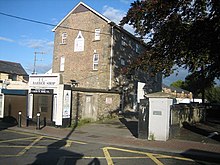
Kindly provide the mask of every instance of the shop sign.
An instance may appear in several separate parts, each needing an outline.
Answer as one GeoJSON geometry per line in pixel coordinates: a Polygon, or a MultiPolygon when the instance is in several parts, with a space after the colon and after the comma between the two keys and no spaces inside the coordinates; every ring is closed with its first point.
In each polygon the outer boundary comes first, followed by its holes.
{"type": "Polygon", "coordinates": [[[31,89],[31,93],[36,94],[53,94],[53,89],[31,89]]]}
{"type": "Polygon", "coordinates": [[[30,76],[29,82],[29,86],[55,86],[59,84],[59,76],[30,76]]]}

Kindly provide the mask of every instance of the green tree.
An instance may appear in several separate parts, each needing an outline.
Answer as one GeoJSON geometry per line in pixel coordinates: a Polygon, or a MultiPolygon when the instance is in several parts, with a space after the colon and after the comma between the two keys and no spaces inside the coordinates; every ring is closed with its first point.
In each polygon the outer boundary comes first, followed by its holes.
{"type": "Polygon", "coordinates": [[[132,25],[135,29],[135,31],[143,40],[147,36],[151,37],[151,41],[147,43],[148,49],[134,64],[132,67],[148,68],[150,65],[155,72],[161,71],[165,76],[169,76],[173,71],[179,67],[183,67],[189,70],[192,75],[196,75],[197,79],[200,83],[197,87],[202,87],[201,83],[210,81],[212,84],[215,78],[220,78],[220,32],[220,0],[141,0],[143,1],[136,0],[131,6],[125,17],[121,20],[121,25],[128,24],[132,25]]]}
{"type": "Polygon", "coordinates": [[[205,98],[211,103],[220,103],[220,86],[216,86],[216,87],[209,88],[206,92],[205,94],[205,98]]]}
{"type": "Polygon", "coordinates": [[[184,84],[184,81],[180,80],[178,80],[170,84],[170,86],[179,88],[183,88],[184,84]]]}

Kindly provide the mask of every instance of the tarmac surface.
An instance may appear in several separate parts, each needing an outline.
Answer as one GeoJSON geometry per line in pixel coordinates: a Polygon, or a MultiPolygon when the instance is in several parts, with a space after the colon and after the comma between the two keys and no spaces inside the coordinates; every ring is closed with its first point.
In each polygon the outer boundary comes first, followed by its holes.
{"type": "Polygon", "coordinates": [[[111,119],[103,122],[86,124],[82,126],[74,128],[58,128],[50,126],[46,126],[39,130],[36,129],[36,126],[24,126],[20,127],[16,126],[10,126],[0,121],[0,129],[6,129],[34,133],[42,135],[51,136],[59,138],[66,138],[71,140],[75,140],[89,142],[119,146],[148,149],[155,151],[164,151],[174,153],[180,153],[184,155],[197,155],[209,158],[216,159],[220,161],[220,135],[217,133],[220,133],[220,124],[215,122],[208,122],[204,124],[188,125],[181,129],[175,136],[170,139],[166,141],[150,141],[146,139],[141,139],[137,138],[137,121],[132,119],[122,118],[118,118],[114,119],[111,119]]]}

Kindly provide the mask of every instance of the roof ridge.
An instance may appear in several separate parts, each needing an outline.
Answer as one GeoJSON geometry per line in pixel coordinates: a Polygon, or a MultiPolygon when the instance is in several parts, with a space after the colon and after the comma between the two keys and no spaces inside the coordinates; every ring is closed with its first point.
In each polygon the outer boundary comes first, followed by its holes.
{"type": "Polygon", "coordinates": [[[71,13],[81,5],[82,5],[97,15],[107,22],[109,23],[113,22],[106,17],[95,10],[86,4],[81,1],[81,2],[78,3],[65,17],[57,24],[55,28],[52,29],[53,32],[67,19],[71,13]]]}

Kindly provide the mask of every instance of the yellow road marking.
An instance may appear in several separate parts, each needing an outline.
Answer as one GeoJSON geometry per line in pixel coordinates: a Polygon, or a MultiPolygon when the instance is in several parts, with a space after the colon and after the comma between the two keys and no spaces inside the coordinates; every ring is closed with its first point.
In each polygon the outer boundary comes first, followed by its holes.
{"type": "MultiPolygon", "coordinates": [[[[38,137],[39,135],[34,133],[20,132],[21,131],[11,130],[3,130],[7,132],[12,132],[25,135],[33,135],[31,136],[35,135],[35,137],[38,137]]],[[[87,143],[79,141],[72,140],[68,140],[66,141],[71,141],[67,143],[69,143],[68,146],[70,143],[70,142],[79,144],[87,144],[87,143]]],[[[60,140],[62,140],[62,138],[60,138],[49,136],[42,136],[49,139],[60,140]]]]}
{"type": "Polygon", "coordinates": [[[104,147],[106,148],[103,148],[103,152],[104,154],[108,165],[114,165],[114,164],[110,155],[108,151],[108,147],[104,147]]]}
{"type": "MultiPolygon", "coordinates": [[[[1,145],[0,148],[25,148],[29,146],[20,145],[18,146],[12,145],[14,146],[12,146],[1,145]]],[[[47,148],[47,146],[33,146],[30,148],[47,148]]]]}
{"type": "Polygon", "coordinates": [[[72,143],[72,141],[68,140],[67,139],[65,147],[70,147],[72,143]]]}
{"type": "Polygon", "coordinates": [[[188,161],[193,161],[194,163],[194,160],[189,158],[179,157],[175,156],[163,155],[153,155],[157,158],[167,158],[172,159],[170,158],[175,159],[188,161]]]}
{"type": "Polygon", "coordinates": [[[0,157],[16,157],[18,155],[0,155],[0,157]]]}
{"type": "MultiPolygon", "coordinates": [[[[44,136],[45,138],[57,140],[62,140],[62,138],[53,137],[49,136],[44,136]]],[[[66,140],[68,141],[74,143],[83,144],[87,144],[87,143],[79,141],[71,140],[66,140]]],[[[65,139],[63,139],[64,140],[65,142],[65,139]]]]}
{"type": "MultiPolygon", "coordinates": [[[[158,165],[162,165],[164,164],[157,159],[158,158],[165,158],[174,159],[186,161],[190,161],[194,162],[195,161],[189,158],[186,158],[174,156],[163,155],[161,154],[156,154],[145,152],[131,150],[118,148],[112,147],[105,147],[106,150],[116,150],[126,152],[140,154],[146,155],[158,165]]],[[[113,159],[117,158],[116,159],[118,158],[116,157],[111,157],[113,159]]],[[[143,158],[141,157],[135,157],[138,158],[143,158]]]]}
{"type": "Polygon", "coordinates": [[[43,138],[43,136],[39,136],[36,140],[34,140],[31,144],[27,146],[21,151],[17,154],[17,156],[21,156],[22,155],[26,152],[32,147],[33,147],[34,143],[35,144],[43,138]]]}
{"type": "Polygon", "coordinates": [[[24,135],[30,135],[28,136],[32,135],[31,136],[35,135],[37,137],[38,136],[40,136],[34,133],[23,132],[14,130],[5,130],[3,131],[16,133],[24,135]]]}
{"type": "Polygon", "coordinates": [[[158,159],[153,156],[154,155],[150,153],[146,153],[147,156],[158,165],[163,165],[163,163],[158,160],[158,159]]]}
{"type": "Polygon", "coordinates": [[[10,142],[17,141],[21,141],[26,140],[35,139],[37,137],[30,137],[26,138],[22,138],[16,139],[4,140],[0,141],[0,143],[10,142]]]}
{"type": "MultiPolygon", "coordinates": [[[[18,146],[13,145],[11,146],[4,145],[0,145],[0,148],[26,148],[27,146],[20,145],[18,146]]],[[[51,148],[57,149],[55,148],[60,148],[60,146],[55,147],[57,146],[45,146],[41,145],[43,146],[33,146],[30,148],[42,148],[40,149],[45,148],[50,148],[53,149],[51,148]]]]}

